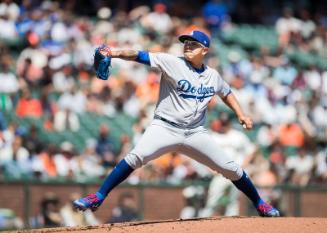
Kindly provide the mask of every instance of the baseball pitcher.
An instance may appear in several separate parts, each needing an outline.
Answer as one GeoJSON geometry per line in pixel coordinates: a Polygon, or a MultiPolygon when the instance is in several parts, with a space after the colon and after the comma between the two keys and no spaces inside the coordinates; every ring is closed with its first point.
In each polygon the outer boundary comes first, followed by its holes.
{"type": "Polygon", "coordinates": [[[279,211],[261,199],[251,180],[238,164],[222,152],[204,126],[208,103],[213,96],[217,95],[234,111],[243,127],[249,131],[252,127],[252,120],[244,114],[242,109],[227,83],[221,77],[217,71],[204,64],[204,57],[208,52],[210,44],[210,39],[205,33],[195,30],[189,34],[180,36],[179,40],[184,44],[184,57],[178,57],[163,53],[152,53],[144,51],[123,50],[111,51],[106,45],[96,49],[94,61],[97,77],[106,81],[110,75],[110,65],[111,59],[116,58],[138,62],[159,69],[162,73],[160,84],[159,100],[156,106],[154,118],[135,147],[117,165],[104,181],[98,191],[85,197],[74,201],[75,208],[82,210],[90,209],[95,211],[102,203],[111,190],[123,181],[136,169],[166,153],[176,151],[185,154],[221,174],[228,179],[252,201],[260,216],[267,217],[279,217],[279,211]]]}

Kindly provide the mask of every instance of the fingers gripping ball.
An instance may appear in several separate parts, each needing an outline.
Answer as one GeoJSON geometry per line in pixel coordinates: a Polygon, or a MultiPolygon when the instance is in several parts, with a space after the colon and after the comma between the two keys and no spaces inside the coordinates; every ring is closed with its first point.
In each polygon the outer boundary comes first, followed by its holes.
{"type": "Polygon", "coordinates": [[[111,57],[111,53],[110,48],[104,45],[100,46],[102,47],[98,47],[95,51],[94,58],[94,68],[96,72],[96,76],[101,79],[103,80],[107,80],[109,78],[110,74],[111,57]]]}

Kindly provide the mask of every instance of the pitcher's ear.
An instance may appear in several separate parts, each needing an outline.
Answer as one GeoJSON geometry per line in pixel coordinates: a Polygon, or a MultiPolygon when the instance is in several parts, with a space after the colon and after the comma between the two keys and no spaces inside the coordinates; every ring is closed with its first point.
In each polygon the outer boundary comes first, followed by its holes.
{"type": "Polygon", "coordinates": [[[205,47],[202,52],[203,56],[207,54],[209,50],[209,48],[205,47]]]}

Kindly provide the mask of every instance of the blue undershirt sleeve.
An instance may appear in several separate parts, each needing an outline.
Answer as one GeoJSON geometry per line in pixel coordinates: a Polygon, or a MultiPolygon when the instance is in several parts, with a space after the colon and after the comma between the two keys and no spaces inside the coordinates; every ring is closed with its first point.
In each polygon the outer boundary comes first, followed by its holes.
{"type": "Polygon", "coordinates": [[[145,51],[140,51],[139,50],[138,55],[135,61],[146,65],[150,65],[150,60],[149,53],[145,51]]]}

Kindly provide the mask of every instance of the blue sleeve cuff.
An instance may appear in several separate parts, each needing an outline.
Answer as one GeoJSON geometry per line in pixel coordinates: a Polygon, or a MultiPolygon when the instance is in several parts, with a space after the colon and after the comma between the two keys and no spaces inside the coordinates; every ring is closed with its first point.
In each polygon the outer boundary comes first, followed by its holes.
{"type": "Polygon", "coordinates": [[[232,91],[231,88],[225,96],[226,97],[233,92],[232,91]]]}
{"type": "Polygon", "coordinates": [[[140,51],[139,50],[138,55],[135,61],[136,61],[143,64],[148,65],[150,65],[150,60],[149,53],[145,51],[140,51]]]}

